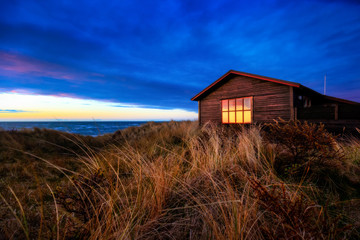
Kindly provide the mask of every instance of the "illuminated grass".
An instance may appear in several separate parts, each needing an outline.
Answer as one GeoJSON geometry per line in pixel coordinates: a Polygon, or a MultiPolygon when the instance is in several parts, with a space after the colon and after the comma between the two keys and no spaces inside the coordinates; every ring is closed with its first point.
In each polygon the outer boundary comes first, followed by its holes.
{"type": "MultiPolygon", "coordinates": [[[[356,173],[359,169],[358,149],[357,140],[345,143],[334,142],[334,148],[320,148],[326,150],[325,155],[314,155],[327,158],[327,163],[323,164],[313,160],[313,149],[302,157],[315,163],[314,168],[295,168],[299,177],[290,176],[278,166],[280,162],[292,166],[293,157],[284,146],[270,139],[258,125],[247,128],[225,128],[208,125],[199,128],[197,122],[171,122],[167,123],[149,123],[143,126],[125,129],[100,140],[102,147],[92,142],[93,146],[83,139],[73,139],[81,148],[72,160],[76,159],[80,165],[76,170],[59,167],[53,167],[61,173],[62,181],[44,186],[41,190],[47,199],[30,210],[31,205],[22,196],[32,191],[25,188],[17,192],[17,200],[14,204],[4,196],[9,206],[5,209],[14,209],[13,213],[4,211],[8,220],[12,214],[18,217],[7,227],[6,234],[16,230],[16,237],[44,238],[113,239],[324,239],[355,238],[359,237],[358,200],[359,193],[355,190],[360,181],[356,177],[356,173]],[[330,166],[342,166],[326,179],[347,188],[346,198],[340,196],[344,193],[331,184],[321,185],[316,176],[321,180],[324,176],[320,174],[330,166]],[[344,158],[338,158],[331,154],[343,148],[344,158]],[[44,220],[43,227],[36,224],[34,214],[44,220]],[[21,202],[23,211],[15,211],[20,208],[17,201],[21,202]],[[22,219],[26,219],[27,229],[22,219]]],[[[289,133],[296,134],[289,125],[289,133]]],[[[44,160],[49,165],[55,164],[48,160],[44,160]]]]}

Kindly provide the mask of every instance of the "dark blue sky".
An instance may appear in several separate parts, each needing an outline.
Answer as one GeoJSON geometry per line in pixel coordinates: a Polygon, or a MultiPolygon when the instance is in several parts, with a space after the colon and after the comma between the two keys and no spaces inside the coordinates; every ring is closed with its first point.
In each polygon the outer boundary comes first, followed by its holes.
{"type": "Polygon", "coordinates": [[[197,105],[189,99],[231,69],[297,82],[321,92],[323,91],[323,77],[327,74],[327,94],[360,102],[360,1],[226,1],[164,0],[94,1],[12,0],[1,2],[0,13],[0,90],[5,91],[29,91],[33,93],[106,100],[115,102],[168,109],[179,108],[197,112],[197,105]]]}

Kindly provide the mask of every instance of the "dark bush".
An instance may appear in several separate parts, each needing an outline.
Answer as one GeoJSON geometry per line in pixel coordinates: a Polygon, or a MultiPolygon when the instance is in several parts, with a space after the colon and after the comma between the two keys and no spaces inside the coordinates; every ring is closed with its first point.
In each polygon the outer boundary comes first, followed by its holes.
{"type": "Polygon", "coordinates": [[[336,136],[334,136],[325,129],[323,124],[318,124],[296,121],[286,121],[280,120],[266,126],[267,130],[266,138],[271,144],[275,144],[275,147],[277,156],[274,165],[278,175],[298,181],[303,180],[308,180],[323,187],[337,188],[340,192],[348,180],[345,174],[348,167],[342,150],[336,142],[336,136]]]}
{"type": "Polygon", "coordinates": [[[263,209],[265,215],[265,219],[269,219],[265,223],[260,225],[261,231],[265,238],[266,239],[337,239],[344,238],[347,230],[351,229],[351,225],[340,226],[339,222],[340,216],[331,217],[326,207],[325,208],[308,199],[308,198],[301,193],[294,195],[290,195],[284,184],[276,185],[269,187],[265,186],[255,179],[249,179],[251,186],[255,193],[254,197],[263,209]]]}

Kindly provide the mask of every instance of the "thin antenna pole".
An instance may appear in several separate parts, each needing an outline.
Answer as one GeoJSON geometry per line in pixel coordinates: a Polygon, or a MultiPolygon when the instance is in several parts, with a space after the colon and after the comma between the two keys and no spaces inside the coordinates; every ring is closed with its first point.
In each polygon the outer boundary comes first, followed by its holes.
{"type": "Polygon", "coordinates": [[[326,75],[325,73],[324,80],[324,95],[326,95],[326,75]]]}

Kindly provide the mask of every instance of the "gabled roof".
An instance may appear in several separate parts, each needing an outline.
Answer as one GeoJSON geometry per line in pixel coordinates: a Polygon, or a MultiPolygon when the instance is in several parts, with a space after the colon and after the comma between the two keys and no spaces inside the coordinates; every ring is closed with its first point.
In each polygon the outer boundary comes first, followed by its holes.
{"type": "Polygon", "coordinates": [[[192,101],[196,101],[203,95],[212,89],[226,81],[230,76],[243,76],[250,77],[254,78],[271,82],[273,82],[290,86],[299,88],[300,86],[301,88],[301,84],[293,82],[277,79],[258,75],[254,74],[248,73],[232,70],[230,70],[225,74],[217,80],[203,90],[191,99],[192,101]]]}

